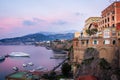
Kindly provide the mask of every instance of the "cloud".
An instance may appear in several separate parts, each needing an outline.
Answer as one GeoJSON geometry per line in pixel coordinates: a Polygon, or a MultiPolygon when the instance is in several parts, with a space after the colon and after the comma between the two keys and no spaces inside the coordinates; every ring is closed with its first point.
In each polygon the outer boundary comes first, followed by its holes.
{"type": "Polygon", "coordinates": [[[33,18],[32,20],[25,20],[22,22],[24,26],[33,26],[44,23],[45,22],[47,22],[45,20],[37,18],[33,18]]]}
{"type": "Polygon", "coordinates": [[[23,25],[28,26],[32,26],[38,24],[36,22],[28,20],[24,20],[26,21],[23,21],[23,25]]]}
{"type": "Polygon", "coordinates": [[[58,20],[56,21],[51,24],[58,25],[64,25],[69,23],[67,22],[68,21],[58,20]]]}

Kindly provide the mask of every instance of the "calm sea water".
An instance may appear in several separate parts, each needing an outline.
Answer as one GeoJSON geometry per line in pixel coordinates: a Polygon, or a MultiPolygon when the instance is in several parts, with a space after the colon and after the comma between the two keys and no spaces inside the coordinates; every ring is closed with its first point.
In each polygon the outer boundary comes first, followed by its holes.
{"type": "Polygon", "coordinates": [[[24,70],[28,69],[26,70],[34,69],[40,66],[42,66],[48,69],[49,70],[53,68],[54,66],[59,65],[57,64],[63,61],[63,59],[50,59],[50,57],[53,57],[55,53],[51,50],[48,50],[44,47],[37,46],[39,47],[31,46],[19,46],[13,45],[15,46],[11,45],[13,46],[0,46],[0,56],[7,54],[10,54],[12,52],[22,52],[30,54],[30,57],[29,58],[25,57],[16,57],[18,58],[14,57],[14,58],[9,57],[4,60],[6,61],[0,62],[0,80],[5,80],[5,76],[13,72],[14,72],[12,68],[14,67],[14,66],[19,68],[20,70],[24,70]],[[30,62],[34,63],[34,66],[27,66],[25,69],[22,65],[22,64],[26,64],[28,63],[30,62]]]}

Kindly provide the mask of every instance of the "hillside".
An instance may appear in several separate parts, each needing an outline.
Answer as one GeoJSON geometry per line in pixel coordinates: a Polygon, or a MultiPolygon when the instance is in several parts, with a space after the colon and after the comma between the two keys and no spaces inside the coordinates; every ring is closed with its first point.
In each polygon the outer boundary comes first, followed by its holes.
{"type": "Polygon", "coordinates": [[[1,39],[0,41],[0,45],[12,45],[25,44],[31,44],[35,42],[44,41],[50,41],[58,39],[72,39],[74,35],[73,33],[69,33],[59,34],[53,34],[47,35],[49,34],[45,35],[44,33],[34,33],[36,34],[31,34],[20,37],[10,38],[1,39]]]}

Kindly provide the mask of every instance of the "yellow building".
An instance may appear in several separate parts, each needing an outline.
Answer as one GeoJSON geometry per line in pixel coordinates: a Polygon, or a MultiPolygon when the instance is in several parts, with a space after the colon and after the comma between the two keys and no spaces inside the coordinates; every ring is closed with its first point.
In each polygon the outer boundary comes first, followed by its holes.
{"type": "Polygon", "coordinates": [[[87,29],[95,27],[98,27],[98,23],[101,21],[101,17],[90,17],[85,21],[85,25],[83,29],[83,36],[85,37],[89,36],[88,35],[86,32],[87,29]]]}
{"type": "Polygon", "coordinates": [[[75,32],[74,34],[74,38],[79,38],[80,36],[80,32],[75,32]]]}

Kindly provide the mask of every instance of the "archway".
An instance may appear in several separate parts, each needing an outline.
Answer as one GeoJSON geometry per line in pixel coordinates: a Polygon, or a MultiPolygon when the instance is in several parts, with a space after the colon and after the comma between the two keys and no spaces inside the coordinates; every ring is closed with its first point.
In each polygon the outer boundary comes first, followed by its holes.
{"type": "Polygon", "coordinates": [[[100,48],[99,51],[99,58],[103,58],[107,60],[108,62],[109,60],[109,54],[106,48],[100,48]]]}

